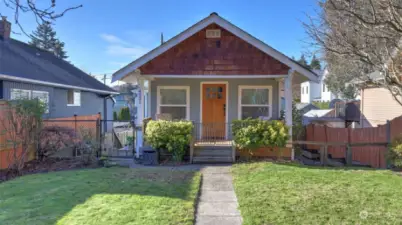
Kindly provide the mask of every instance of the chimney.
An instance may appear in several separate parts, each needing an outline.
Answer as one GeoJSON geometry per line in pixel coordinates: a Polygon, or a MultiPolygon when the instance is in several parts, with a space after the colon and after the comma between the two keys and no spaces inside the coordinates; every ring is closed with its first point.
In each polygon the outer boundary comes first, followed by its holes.
{"type": "Polygon", "coordinates": [[[0,23],[0,38],[4,39],[5,40],[6,40],[10,38],[11,28],[11,24],[8,20],[7,22],[7,18],[6,16],[2,16],[0,23]]]}
{"type": "Polygon", "coordinates": [[[161,45],[165,43],[164,42],[163,32],[161,32],[161,45]]]}

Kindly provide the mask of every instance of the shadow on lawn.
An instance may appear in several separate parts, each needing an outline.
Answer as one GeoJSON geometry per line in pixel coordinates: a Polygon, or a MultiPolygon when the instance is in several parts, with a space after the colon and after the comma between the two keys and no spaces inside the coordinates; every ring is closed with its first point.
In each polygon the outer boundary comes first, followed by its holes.
{"type": "Polygon", "coordinates": [[[24,176],[11,181],[0,184],[0,202],[3,202],[0,211],[7,211],[9,215],[0,216],[0,224],[7,224],[13,222],[13,224],[34,224],[39,223],[54,224],[74,209],[79,205],[93,200],[92,197],[100,198],[94,202],[101,201],[99,207],[105,207],[104,203],[110,201],[110,196],[115,195],[122,195],[112,200],[112,204],[124,204],[125,198],[134,195],[141,195],[163,197],[174,199],[191,200],[198,191],[199,186],[194,186],[193,179],[198,175],[197,170],[184,170],[178,171],[161,168],[143,169],[111,168],[103,168],[99,169],[90,169],[70,171],[54,172],[46,174],[39,174],[24,176]],[[26,220],[20,220],[25,217],[26,220]],[[26,212],[23,210],[30,210],[26,212]]]}

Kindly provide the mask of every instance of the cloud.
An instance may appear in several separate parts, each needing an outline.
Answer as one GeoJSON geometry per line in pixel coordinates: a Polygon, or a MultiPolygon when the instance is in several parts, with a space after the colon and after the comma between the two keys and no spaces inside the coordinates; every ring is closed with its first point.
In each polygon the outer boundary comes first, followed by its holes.
{"type": "Polygon", "coordinates": [[[136,37],[133,37],[131,32],[130,38],[124,39],[112,34],[104,33],[99,36],[109,44],[106,47],[105,51],[108,55],[116,57],[129,57],[128,60],[132,60],[137,58],[143,55],[149,51],[152,47],[149,43],[145,43],[145,40],[150,38],[152,35],[144,31],[137,33],[136,37]]]}
{"type": "Polygon", "coordinates": [[[120,45],[108,45],[106,51],[107,53],[114,56],[130,56],[134,58],[137,58],[143,55],[147,52],[148,52],[148,48],[147,48],[140,46],[136,46],[128,47],[120,45]]]}
{"type": "Polygon", "coordinates": [[[114,35],[109,34],[105,34],[105,33],[100,35],[103,40],[112,44],[118,44],[127,45],[129,44],[125,41],[124,41],[118,37],[114,35]]]}

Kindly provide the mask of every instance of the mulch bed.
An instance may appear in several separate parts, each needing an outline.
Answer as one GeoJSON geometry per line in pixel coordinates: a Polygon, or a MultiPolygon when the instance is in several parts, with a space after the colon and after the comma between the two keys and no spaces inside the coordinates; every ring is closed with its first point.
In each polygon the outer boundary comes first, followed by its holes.
{"type": "Polygon", "coordinates": [[[25,164],[25,166],[20,175],[17,174],[12,171],[6,170],[0,170],[0,183],[9,180],[13,179],[19,176],[38,173],[45,173],[55,171],[59,171],[76,169],[87,168],[95,168],[100,166],[95,164],[91,165],[85,165],[82,161],[78,159],[60,158],[49,158],[42,161],[37,160],[33,160],[25,164]]]}

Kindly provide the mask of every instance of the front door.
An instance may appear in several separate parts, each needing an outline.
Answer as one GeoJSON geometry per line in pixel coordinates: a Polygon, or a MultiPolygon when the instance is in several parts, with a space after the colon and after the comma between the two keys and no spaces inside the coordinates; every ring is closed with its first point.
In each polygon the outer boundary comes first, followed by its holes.
{"type": "Polygon", "coordinates": [[[226,84],[202,84],[202,135],[204,140],[224,140],[226,132],[226,97],[226,84]]]}

